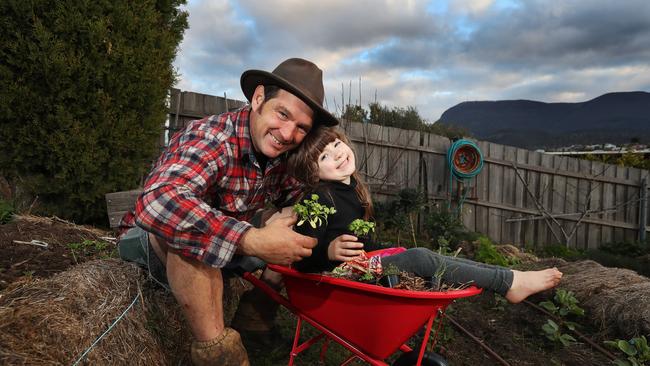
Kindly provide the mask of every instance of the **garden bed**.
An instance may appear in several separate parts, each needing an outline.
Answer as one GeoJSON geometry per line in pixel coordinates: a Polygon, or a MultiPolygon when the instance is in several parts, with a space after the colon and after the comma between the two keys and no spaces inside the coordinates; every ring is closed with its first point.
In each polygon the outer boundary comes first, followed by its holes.
{"type": "MultiPolygon", "coordinates": [[[[16,291],[90,260],[114,261],[106,259],[115,256],[115,246],[105,239],[110,233],[88,227],[80,227],[61,220],[22,216],[0,227],[0,248],[3,254],[0,259],[0,305],[10,291],[16,291]],[[15,244],[14,240],[24,241],[39,240],[49,243],[48,248],[25,244],[15,244]]],[[[548,317],[526,304],[511,305],[497,300],[493,294],[485,293],[476,297],[459,301],[452,306],[449,315],[496,352],[511,365],[602,365],[610,363],[607,358],[582,341],[566,347],[548,340],[542,333],[542,326],[548,317]]],[[[604,277],[599,293],[582,291],[580,302],[587,305],[587,316],[579,321],[582,325],[580,331],[602,346],[604,339],[628,337],[602,318],[591,316],[589,310],[599,311],[593,296],[608,296],[606,290],[619,295],[625,291],[625,286],[611,281],[612,274],[591,264],[571,270],[569,262],[565,268],[566,274],[561,287],[577,290],[586,288],[585,279],[577,277],[594,267],[604,277]]],[[[180,319],[171,295],[145,286],[144,292],[151,294],[153,290],[160,301],[152,307],[167,307],[175,317],[174,328],[159,326],[165,323],[159,313],[142,310],[146,317],[141,323],[146,325],[137,332],[151,332],[160,349],[175,350],[174,355],[165,352],[168,364],[175,364],[186,359],[183,353],[187,346],[187,330],[180,319]],[[180,334],[170,334],[169,329],[175,330],[180,334]]],[[[440,334],[441,351],[452,365],[495,365],[499,364],[466,335],[446,321],[445,326],[440,334]]],[[[283,308],[278,319],[279,341],[265,349],[250,347],[249,352],[253,365],[285,365],[288,360],[295,318],[283,308]]],[[[331,345],[326,364],[336,364],[345,359],[346,353],[339,345],[331,345]]],[[[318,357],[317,348],[297,357],[297,365],[312,365],[318,357]]],[[[78,332],[89,332],[78,340],[85,344],[100,331],[101,326],[90,329],[79,328],[78,332]]],[[[114,360],[118,364],[128,364],[129,356],[112,357],[96,354],[94,360],[114,360]]],[[[552,292],[547,292],[530,299],[535,304],[551,297],[552,292]]],[[[13,351],[3,344],[5,362],[13,351]]],[[[640,288],[647,279],[639,276],[635,286],[640,288]]],[[[122,332],[123,342],[129,344],[129,333],[122,332]]],[[[0,326],[10,320],[17,320],[5,315],[5,319],[0,319],[0,326]]],[[[92,290],[85,290],[80,296],[93,296],[92,290]]],[[[109,348],[98,348],[95,352],[110,352],[109,348]]],[[[48,326],[48,316],[44,316],[42,326],[48,326]]],[[[33,323],[33,332],[38,333],[38,325],[33,323]]],[[[85,349],[88,345],[77,345],[75,349],[85,349]]],[[[591,277],[593,283],[600,279],[591,277]]],[[[146,364],[144,358],[140,364],[146,364]]]]}

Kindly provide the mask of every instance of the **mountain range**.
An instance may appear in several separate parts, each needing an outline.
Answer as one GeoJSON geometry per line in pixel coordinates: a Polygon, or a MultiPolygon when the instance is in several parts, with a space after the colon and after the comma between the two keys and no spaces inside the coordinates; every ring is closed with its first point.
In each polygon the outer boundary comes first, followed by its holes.
{"type": "Polygon", "coordinates": [[[502,144],[532,149],[568,146],[573,144],[628,143],[633,139],[646,143],[650,142],[650,93],[641,91],[608,93],[588,101],[576,103],[548,103],[526,100],[482,101],[461,102],[445,111],[437,123],[461,127],[467,130],[476,138],[502,144]]]}

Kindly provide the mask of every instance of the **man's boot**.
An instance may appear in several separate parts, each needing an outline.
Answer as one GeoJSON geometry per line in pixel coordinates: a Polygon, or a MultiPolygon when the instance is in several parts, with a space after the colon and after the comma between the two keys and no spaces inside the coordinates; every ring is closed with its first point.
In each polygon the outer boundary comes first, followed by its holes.
{"type": "Polygon", "coordinates": [[[274,327],[274,321],[279,305],[279,304],[269,297],[261,289],[255,288],[244,293],[241,298],[237,309],[230,326],[240,332],[245,342],[265,346],[271,345],[274,337],[272,334],[274,327]]]}
{"type": "Polygon", "coordinates": [[[242,343],[241,338],[238,332],[230,328],[225,328],[223,333],[219,336],[211,340],[202,342],[194,341],[191,346],[191,361],[194,366],[250,366],[247,353],[242,343]]]}

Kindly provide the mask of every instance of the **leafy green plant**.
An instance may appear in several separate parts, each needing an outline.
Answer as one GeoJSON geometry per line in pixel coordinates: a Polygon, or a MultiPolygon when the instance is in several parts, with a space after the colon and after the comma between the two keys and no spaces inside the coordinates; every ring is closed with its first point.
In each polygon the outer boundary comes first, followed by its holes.
{"type": "Polygon", "coordinates": [[[14,208],[12,205],[5,201],[0,199],[0,224],[5,224],[11,221],[15,212],[14,208]]]}
{"type": "Polygon", "coordinates": [[[617,359],[613,362],[618,366],[645,366],[647,361],[650,361],[650,347],[648,346],[648,342],[645,336],[637,337],[628,340],[622,340],[618,339],[614,341],[605,341],[604,343],[608,346],[618,350],[626,355],[626,359],[617,359]]]}
{"type": "Polygon", "coordinates": [[[366,272],[360,276],[359,279],[362,281],[368,282],[376,280],[375,279],[374,274],[370,272],[366,272]]]}
{"type": "Polygon", "coordinates": [[[543,325],[542,328],[546,337],[550,340],[561,344],[566,347],[577,342],[575,338],[568,334],[562,333],[561,328],[557,323],[552,320],[548,319],[546,324],[543,325]]]}
{"type": "Polygon", "coordinates": [[[319,197],[317,194],[312,194],[310,199],[305,199],[300,203],[294,204],[293,210],[299,215],[299,222],[295,225],[300,226],[306,222],[314,229],[322,224],[323,220],[327,223],[327,219],[328,215],[336,213],[336,209],[332,207],[328,207],[319,203],[318,201],[319,197]]]}
{"type": "Polygon", "coordinates": [[[460,241],[473,241],[477,239],[477,235],[467,230],[457,216],[449,212],[446,208],[434,207],[431,213],[428,214],[425,220],[425,227],[434,247],[437,246],[440,250],[443,247],[451,248],[456,246],[460,241]]]}
{"type": "MultiPolygon", "coordinates": [[[[69,243],[65,245],[70,249],[73,258],[76,263],[78,263],[78,255],[88,255],[92,253],[105,252],[108,248],[107,243],[101,241],[95,240],[90,240],[86,239],[81,242],[69,243]]],[[[104,258],[109,257],[114,257],[114,253],[112,250],[108,255],[103,253],[100,257],[104,258]]]]}
{"type": "Polygon", "coordinates": [[[506,298],[500,295],[495,293],[494,296],[495,303],[494,307],[492,307],[493,310],[500,311],[500,312],[505,311],[505,309],[508,304],[508,302],[506,298]]]}
{"type": "Polygon", "coordinates": [[[575,260],[580,259],[584,257],[584,252],[569,248],[564,245],[558,244],[553,245],[549,245],[545,246],[536,252],[539,252],[542,256],[549,257],[554,257],[563,258],[569,260],[575,260]]]}
{"type": "Polygon", "coordinates": [[[510,258],[503,255],[497,251],[495,246],[490,239],[484,236],[480,236],[478,240],[479,245],[475,255],[476,260],[484,263],[507,267],[517,263],[518,261],[515,259],[510,258]]]}
{"type": "Polygon", "coordinates": [[[374,222],[371,222],[360,219],[356,219],[349,224],[348,229],[352,231],[356,236],[367,236],[370,232],[374,232],[376,226],[374,222]]]}
{"type": "Polygon", "coordinates": [[[623,242],[615,242],[602,244],[599,249],[603,251],[611,254],[624,256],[629,257],[634,257],[641,256],[646,254],[650,254],[650,247],[646,243],[640,242],[632,242],[627,241],[623,242]]]}
{"type": "Polygon", "coordinates": [[[563,317],[571,314],[579,316],[584,316],[584,309],[578,306],[579,300],[575,297],[573,292],[562,289],[557,289],[554,297],[554,301],[544,301],[539,303],[539,305],[551,313],[563,317]]]}

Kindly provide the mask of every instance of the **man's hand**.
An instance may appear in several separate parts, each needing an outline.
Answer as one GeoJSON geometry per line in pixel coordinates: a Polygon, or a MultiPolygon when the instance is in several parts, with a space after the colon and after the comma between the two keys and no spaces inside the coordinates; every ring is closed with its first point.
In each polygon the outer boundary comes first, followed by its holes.
{"type": "Polygon", "coordinates": [[[279,217],[271,222],[267,222],[267,226],[261,229],[253,228],[247,231],[240,244],[239,252],[245,255],[256,256],[268,263],[284,265],[288,265],[312,254],[312,248],[316,246],[317,240],[313,238],[299,234],[293,231],[292,227],[297,222],[297,217],[293,216],[279,217]]]}
{"type": "Polygon", "coordinates": [[[345,262],[352,260],[361,255],[364,245],[362,242],[358,242],[356,237],[352,235],[344,234],[334,239],[329,245],[328,250],[328,258],[331,260],[345,262]]]}

